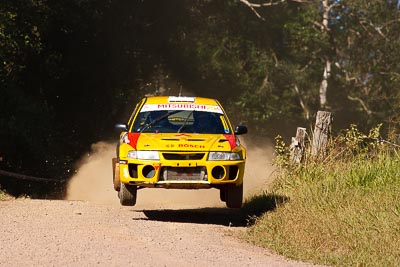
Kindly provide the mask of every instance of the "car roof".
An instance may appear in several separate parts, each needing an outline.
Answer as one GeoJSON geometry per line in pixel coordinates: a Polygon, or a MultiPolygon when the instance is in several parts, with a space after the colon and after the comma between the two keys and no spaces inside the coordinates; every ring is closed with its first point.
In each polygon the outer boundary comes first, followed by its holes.
{"type": "Polygon", "coordinates": [[[199,104],[218,105],[219,107],[219,103],[217,100],[210,98],[200,97],[196,97],[176,96],[149,96],[148,98],[147,96],[146,104],[158,104],[179,103],[190,103],[199,104]]]}

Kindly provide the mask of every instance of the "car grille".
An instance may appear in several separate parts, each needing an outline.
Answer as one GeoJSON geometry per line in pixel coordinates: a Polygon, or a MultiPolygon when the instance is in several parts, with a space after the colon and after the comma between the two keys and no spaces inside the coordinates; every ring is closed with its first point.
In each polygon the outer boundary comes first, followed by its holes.
{"type": "Polygon", "coordinates": [[[163,153],[163,157],[167,160],[200,160],[204,158],[205,153],[192,153],[188,154],[176,153],[163,153]]]}
{"type": "Polygon", "coordinates": [[[163,167],[161,171],[162,175],[163,176],[159,179],[161,180],[166,181],[207,181],[207,176],[205,167],[163,167]]]}

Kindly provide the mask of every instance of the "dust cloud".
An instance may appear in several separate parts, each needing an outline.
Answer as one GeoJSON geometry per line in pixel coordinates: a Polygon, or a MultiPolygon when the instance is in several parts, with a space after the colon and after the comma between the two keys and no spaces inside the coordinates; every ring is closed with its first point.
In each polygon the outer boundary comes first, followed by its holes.
{"type": "MultiPolygon", "coordinates": [[[[92,145],[89,153],[83,156],[81,160],[77,163],[77,172],[70,180],[68,184],[66,200],[81,200],[104,204],[116,205],[120,205],[117,193],[113,188],[112,179],[112,167],[111,160],[115,155],[116,145],[105,142],[99,142],[92,145]]],[[[200,190],[153,189],[142,189],[138,191],[138,198],[135,208],[143,209],[156,208],[190,208],[213,207],[224,207],[225,205],[219,198],[219,193],[218,189],[200,190]]],[[[268,142],[253,144],[243,139],[242,142],[247,148],[247,158],[244,182],[244,189],[245,197],[255,194],[263,190],[272,180],[272,174],[273,170],[271,166],[272,150],[268,142]]]]}
{"type": "Polygon", "coordinates": [[[273,157],[273,153],[274,149],[271,141],[267,139],[254,139],[251,135],[247,135],[241,139],[241,143],[245,146],[247,151],[247,155],[244,179],[244,196],[245,198],[250,196],[261,192],[266,189],[272,184],[273,180],[273,176],[275,168],[272,165],[273,157]]]}
{"type": "Polygon", "coordinates": [[[83,200],[101,203],[113,203],[118,204],[118,200],[116,191],[114,191],[112,184],[112,166],[111,159],[115,157],[116,145],[105,142],[99,142],[92,145],[89,153],[85,154],[77,164],[77,172],[70,180],[67,187],[67,191],[66,200],[83,200]]]}

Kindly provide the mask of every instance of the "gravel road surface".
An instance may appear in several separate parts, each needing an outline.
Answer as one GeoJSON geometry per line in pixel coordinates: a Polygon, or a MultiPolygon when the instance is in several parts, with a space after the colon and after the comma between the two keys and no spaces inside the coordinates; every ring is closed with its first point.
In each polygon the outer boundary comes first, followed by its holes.
{"type": "Polygon", "coordinates": [[[224,208],[211,208],[145,209],[95,203],[87,201],[41,200],[23,199],[19,200],[0,201],[1,218],[0,223],[0,266],[310,266],[305,263],[289,261],[264,249],[250,245],[236,238],[236,234],[245,229],[243,218],[239,218],[237,211],[224,208]]]}

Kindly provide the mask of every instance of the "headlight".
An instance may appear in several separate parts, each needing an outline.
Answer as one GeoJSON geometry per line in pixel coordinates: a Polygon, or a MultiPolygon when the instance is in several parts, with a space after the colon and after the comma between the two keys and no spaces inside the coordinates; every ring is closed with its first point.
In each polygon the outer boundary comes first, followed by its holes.
{"type": "Polygon", "coordinates": [[[158,151],[145,151],[137,150],[139,151],[134,150],[130,150],[127,154],[127,157],[133,159],[151,160],[159,160],[159,155],[158,151]]]}
{"type": "Polygon", "coordinates": [[[240,160],[242,159],[240,154],[239,153],[229,152],[210,152],[208,156],[208,160],[212,161],[223,160],[240,160]]]}
{"type": "Polygon", "coordinates": [[[129,152],[128,150],[127,157],[133,159],[137,159],[137,151],[135,150],[130,150],[129,152]]]}

